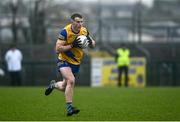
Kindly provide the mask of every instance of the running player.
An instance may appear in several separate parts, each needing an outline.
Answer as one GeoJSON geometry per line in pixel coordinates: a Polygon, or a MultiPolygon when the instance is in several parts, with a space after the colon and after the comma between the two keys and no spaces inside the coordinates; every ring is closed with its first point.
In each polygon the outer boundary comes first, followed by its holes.
{"type": "Polygon", "coordinates": [[[65,93],[65,97],[67,110],[67,116],[71,116],[71,115],[79,113],[80,110],[79,109],[74,107],[72,103],[73,101],[73,96],[75,81],[76,75],[79,71],[79,69],[81,62],[84,53],[82,48],[81,47],[77,38],[79,35],[83,35],[87,36],[88,40],[88,45],[90,48],[94,48],[95,46],[95,42],[91,37],[89,34],[88,30],[84,27],[83,26],[83,20],[84,22],[82,15],[78,13],[76,13],[71,16],[71,23],[65,26],[64,29],[61,30],[58,37],[55,48],[56,52],[58,55],[58,61],[57,63],[58,69],[63,78],[63,81],[57,81],[53,80],[51,81],[49,86],[48,87],[45,91],[45,95],[49,95],[53,90],[55,88],[65,93]]]}

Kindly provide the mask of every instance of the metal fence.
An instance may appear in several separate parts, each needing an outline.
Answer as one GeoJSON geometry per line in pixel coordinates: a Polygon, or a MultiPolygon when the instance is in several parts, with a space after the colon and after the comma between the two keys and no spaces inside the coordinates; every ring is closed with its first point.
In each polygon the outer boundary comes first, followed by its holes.
{"type": "MultiPolygon", "coordinates": [[[[25,86],[37,86],[46,85],[50,82],[49,81],[53,79],[58,80],[62,80],[62,77],[58,71],[57,67],[56,66],[56,62],[55,60],[53,61],[27,61],[23,62],[23,68],[21,73],[22,77],[22,85],[25,86]]],[[[85,57],[82,64],[80,67],[80,72],[78,76],[77,74],[77,80],[76,84],[82,86],[89,86],[90,84],[90,60],[87,56],[86,59],[85,57]]],[[[0,65],[1,63],[0,67],[5,71],[5,76],[0,76],[0,85],[7,86],[11,85],[10,84],[10,78],[8,73],[6,69],[5,62],[2,62],[1,60],[0,65]]]]}
{"type": "MultiPolygon", "coordinates": [[[[180,76],[179,78],[180,70],[180,44],[178,43],[174,44],[168,43],[170,44],[157,43],[151,44],[153,43],[146,43],[144,44],[138,45],[139,47],[136,46],[136,44],[128,44],[129,47],[131,51],[132,56],[141,56],[146,57],[147,61],[147,85],[150,86],[179,86],[180,84],[180,76]],[[143,52],[140,48],[141,46],[144,50],[148,52],[149,53],[143,52]]],[[[21,45],[19,48],[21,49],[24,55],[23,66],[22,76],[23,80],[23,85],[35,85],[33,86],[42,85],[46,85],[52,79],[57,79],[55,80],[61,79],[57,70],[56,63],[56,59],[54,53],[52,52],[53,48],[53,45],[43,45],[27,46],[21,45]]],[[[90,86],[91,78],[91,67],[90,63],[91,61],[91,57],[86,55],[82,63],[79,75],[77,78],[77,85],[90,86]]],[[[3,59],[5,51],[7,48],[7,46],[2,46],[1,50],[0,67],[1,68],[6,69],[3,59]]],[[[8,74],[4,76],[6,77],[0,77],[0,85],[10,85],[10,80],[8,74]]],[[[121,44],[117,43],[119,44],[114,43],[114,45],[110,43],[114,50],[121,44]]],[[[104,48],[105,51],[109,48],[104,48]]],[[[101,50],[103,47],[99,49],[101,50]]]]}

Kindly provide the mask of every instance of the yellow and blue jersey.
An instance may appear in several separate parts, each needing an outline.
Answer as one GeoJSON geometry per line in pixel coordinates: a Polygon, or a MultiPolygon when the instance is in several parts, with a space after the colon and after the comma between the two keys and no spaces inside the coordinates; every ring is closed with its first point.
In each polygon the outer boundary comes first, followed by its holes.
{"type": "MultiPolygon", "coordinates": [[[[64,29],[59,32],[58,40],[56,41],[64,41],[65,43],[65,45],[69,45],[72,44],[76,37],[80,35],[84,35],[87,36],[89,34],[86,28],[85,27],[81,27],[80,31],[78,32],[80,33],[75,33],[73,32],[71,27],[72,25],[70,24],[66,26],[65,25],[64,29]]],[[[66,61],[71,64],[78,65],[82,62],[81,61],[82,57],[83,59],[84,53],[83,49],[75,47],[72,48],[68,51],[59,53],[58,58],[60,60],[66,61]]]]}

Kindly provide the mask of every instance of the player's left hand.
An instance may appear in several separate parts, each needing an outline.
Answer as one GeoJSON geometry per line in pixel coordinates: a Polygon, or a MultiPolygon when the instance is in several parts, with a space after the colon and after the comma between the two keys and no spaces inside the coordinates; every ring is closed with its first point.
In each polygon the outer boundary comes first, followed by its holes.
{"type": "Polygon", "coordinates": [[[89,47],[90,47],[94,46],[92,44],[92,40],[90,36],[88,36],[90,35],[86,36],[88,40],[89,45],[88,43],[89,47]]]}

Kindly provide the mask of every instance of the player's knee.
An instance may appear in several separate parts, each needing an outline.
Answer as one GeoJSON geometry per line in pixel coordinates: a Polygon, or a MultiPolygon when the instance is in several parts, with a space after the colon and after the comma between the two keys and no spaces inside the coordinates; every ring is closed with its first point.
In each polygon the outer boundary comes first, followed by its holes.
{"type": "Polygon", "coordinates": [[[65,90],[66,84],[63,82],[57,82],[55,86],[58,90],[63,91],[65,90]]]}
{"type": "Polygon", "coordinates": [[[72,85],[74,85],[75,81],[75,78],[73,77],[69,77],[67,80],[67,84],[72,85]]]}

